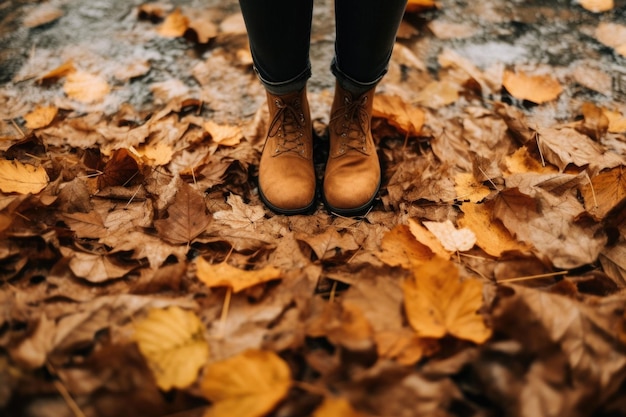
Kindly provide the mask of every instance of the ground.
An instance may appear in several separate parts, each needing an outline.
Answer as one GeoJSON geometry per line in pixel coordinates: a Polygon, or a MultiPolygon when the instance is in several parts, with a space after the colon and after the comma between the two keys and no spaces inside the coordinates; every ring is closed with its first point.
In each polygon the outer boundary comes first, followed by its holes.
{"type": "MultiPolygon", "coordinates": [[[[626,416],[626,236],[626,1],[423,1],[406,12],[387,75],[377,89],[373,129],[383,168],[383,186],[371,212],[349,219],[328,212],[321,203],[312,214],[285,217],[271,212],[261,204],[255,179],[265,131],[264,93],[254,73],[237,1],[191,0],[155,3],[109,0],[82,2],[17,0],[0,4],[0,299],[0,413],[9,416],[423,416],[626,416]]],[[[329,69],[335,33],[331,0],[315,1],[311,54],[313,74],[308,86],[316,137],[316,167],[321,181],[326,156],[328,113],[335,84],[329,69]]]]}

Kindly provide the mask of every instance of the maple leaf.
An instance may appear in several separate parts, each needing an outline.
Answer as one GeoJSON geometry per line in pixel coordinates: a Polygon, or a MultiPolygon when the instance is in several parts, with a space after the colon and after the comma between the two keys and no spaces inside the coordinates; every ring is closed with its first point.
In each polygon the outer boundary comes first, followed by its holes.
{"type": "Polygon", "coordinates": [[[452,262],[439,258],[435,258],[414,268],[413,272],[414,276],[404,282],[404,305],[409,322],[420,337],[443,338],[447,333],[460,339],[472,341],[479,344],[485,342],[491,335],[491,330],[486,326],[483,318],[478,312],[483,303],[482,294],[483,286],[481,282],[475,279],[460,280],[458,268],[452,262]]]}
{"type": "Polygon", "coordinates": [[[251,206],[244,203],[242,197],[231,193],[227,198],[227,203],[231,206],[232,210],[226,210],[218,211],[213,214],[214,219],[220,222],[228,225],[233,228],[249,228],[250,226],[254,226],[255,222],[261,219],[265,216],[265,209],[261,206],[251,206]]]}
{"type": "Polygon", "coordinates": [[[243,270],[232,266],[224,262],[216,264],[212,264],[208,262],[201,257],[196,259],[197,271],[197,277],[209,287],[230,287],[236,293],[258,284],[278,279],[282,274],[280,270],[271,266],[267,266],[261,269],[255,270],[243,270]]]}
{"type": "Polygon", "coordinates": [[[205,413],[203,417],[231,417],[235,416],[262,417],[271,411],[287,394],[292,384],[290,368],[278,355],[270,351],[256,350],[248,350],[240,354],[222,361],[210,364],[205,370],[200,389],[203,395],[213,403],[210,409],[205,413]]]}
{"type": "Polygon", "coordinates": [[[24,164],[17,160],[10,161],[2,159],[0,162],[0,190],[5,193],[36,194],[43,190],[49,184],[49,178],[47,173],[43,166],[36,167],[28,164],[24,164]]]}
{"type": "Polygon", "coordinates": [[[438,222],[424,221],[423,224],[441,243],[446,250],[453,252],[459,252],[466,251],[472,248],[476,241],[476,236],[470,229],[466,228],[457,229],[449,219],[444,222],[438,222]]]}
{"type": "Polygon", "coordinates": [[[164,219],[159,219],[154,221],[154,225],[161,237],[170,243],[179,244],[187,244],[204,231],[211,221],[211,216],[207,211],[204,196],[190,185],[182,181],[175,195],[174,202],[168,207],[167,211],[168,217],[164,219]]]}
{"type": "Polygon", "coordinates": [[[204,327],[200,319],[191,311],[187,311],[175,306],[164,309],[151,309],[146,317],[134,323],[134,338],[142,354],[146,359],[159,387],[166,391],[175,388],[186,388],[196,380],[199,371],[208,359],[209,355],[208,345],[204,337],[204,327]]]}
{"type": "Polygon", "coordinates": [[[523,70],[516,73],[506,70],[504,71],[502,84],[511,95],[517,99],[526,100],[539,104],[554,100],[560,95],[563,90],[558,81],[554,79],[549,75],[527,75],[523,70]]]}

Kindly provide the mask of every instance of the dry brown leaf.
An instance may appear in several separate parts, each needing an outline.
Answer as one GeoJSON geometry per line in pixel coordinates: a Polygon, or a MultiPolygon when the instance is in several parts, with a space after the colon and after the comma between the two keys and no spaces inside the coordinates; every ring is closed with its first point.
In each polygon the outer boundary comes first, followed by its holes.
{"type": "Polygon", "coordinates": [[[188,28],[194,32],[198,43],[205,44],[218,35],[219,29],[217,25],[211,21],[215,11],[209,10],[200,10],[195,12],[189,20],[188,28]]]}
{"type": "Polygon", "coordinates": [[[137,60],[128,63],[125,65],[121,66],[115,71],[114,76],[119,81],[126,82],[134,78],[140,77],[144,75],[150,71],[151,67],[149,60],[137,60]]]}
{"type": "Polygon", "coordinates": [[[591,179],[591,184],[586,184],[581,187],[585,206],[588,212],[598,220],[604,219],[608,212],[626,198],[626,166],[620,166],[607,171],[604,171],[591,179]]]}
{"type": "Polygon", "coordinates": [[[268,265],[261,269],[253,270],[243,270],[230,265],[225,262],[215,264],[211,264],[200,256],[196,261],[197,271],[196,276],[209,287],[230,287],[236,293],[256,285],[281,278],[282,272],[277,268],[268,265]]]}
{"type": "Polygon", "coordinates": [[[458,200],[467,201],[476,203],[481,201],[491,193],[491,190],[483,184],[477,181],[472,173],[460,173],[455,176],[455,192],[456,190],[458,200]]]}
{"type": "Polygon", "coordinates": [[[111,257],[107,255],[94,254],[74,251],[62,248],[62,251],[66,257],[70,257],[69,267],[74,274],[78,277],[93,283],[100,283],[123,277],[136,268],[136,265],[123,266],[113,262],[111,257]]]}
{"type": "Polygon", "coordinates": [[[28,13],[24,18],[23,22],[24,26],[30,28],[34,28],[46,24],[50,23],[58,19],[64,15],[64,12],[60,9],[50,4],[43,3],[28,13]]]}
{"type": "Polygon", "coordinates": [[[585,9],[592,12],[597,13],[605,12],[614,9],[614,0],[577,0],[577,3],[581,5],[585,9]]]}
{"type": "Polygon", "coordinates": [[[499,257],[506,251],[519,251],[524,253],[529,251],[529,247],[514,239],[506,228],[499,221],[492,219],[492,211],[488,205],[484,204],[477,204],[465,203],[460,207],[464,214],[458,221],[459,225],[471,229],[476,237],[476,244],[488,254],[492,256],[499,257]]]}
{"type": "Polygon", "coordinates": [[[549,75],[528,75],[522,71],[514,72],[505,70],[503,76],[503,85],[510,94],[514,97],[521,100],[527,100],[539,104],[554,100],[560,95],[563,90],[558,81],[549,75]]]}
{"type": "Polygon", "coordinates": [[[346,233],[340,234],[334,227],[328,227],[323,233],[315,234],[308,232],[297,233],[296,239],[307,243],[313,250],[319,259],[323,259],[327,253],[334,254],[337,249],[345,251],[357,250],[360,246],[356,241],[354,235],[350,233],[346,233]]]}
{"type": "Polygon", "coordinates": [[[596,29],[595,36],[597,40],[605,45],[614,49],[623,56],[626,56],[626,26],[620,24],[609,22],[601,22],[596,29]]]}
{"type": "Polygon", "coordinates": [[[465,228],[457,229],[449,219],[443,222],[424,221],[423,224],[439,241],[445,249],[451,252],[462,252],[470,250],[474,245],[476,241],[476,236],[471,229],[465,228]]]}
{"type": "Polygon", "coordinates": [[[102,77],[85,71],[80,70],[78,71],[68,73],[63,87],[65,92],[68,97],[84,103],[93,103],[102,101],[106,95],[108,95],[110,91],[110,87],[106,80],[102,77]]]}
{"type": "Polygon", "coordinates": [[[240,196],[234,194],[230,194],[227,199],[227,203],[232,207],[232,210],[225,210],[214,212],[214,219],[233,228],[247,228],[254,227],[256,222],[265,216],[265,209],[261,206],[253,206],[245,204],[240,196]]]}
{"type": "Polygon", "coordinates": [[[485,342],[491,335],[491,330],[486,326],[483,318],[478,312],[483,303],[483,284],[475,279],[460,280],[458,268],[452,262],[437,257],[414,268],[413,272],[414,276],[404,282],[404,303],[408,321],[420,337],[441,338],[448,334],[460,339],[467,340],[480,344],[485,342]]]}
{"type": "Polygon", "coordinates": [[[166,165],[171,161],[174,154],[174,150],[170,144],[160,141],[155,141],[147,145],[139,147],[136,152],[149,160],[150,165],[155,166],[162,166],[166,165]]]}
{"type": "Polygon", "coordinates": [[[317,409],[313,412],[312,417],[358,417],[362,416],[358,412],[354,410],[349,401],[343,398],[327,397],[317,409]]]}
{"type": "Polygon", "coordinates": [[[205,131],[209,133],[213,142],[225,146],[237,146],[243,138],[241,127],[237,125],[221,125],[209,120],[203,124],[205,131]]]}
{"type": "Polygon", "coordinates": [[[200,319],[191,311],[184,310],[176,306],[165,309],[151,309],[146,317],[134,323],[134,338],[142,354],[147,361],[159,387],[164,391],[168,391],[173,388],[186,388],[196,380],[199,371],[205,364],[209,357],[209,348],[204,336],[204,326],[200,319]]]}
{"type": "Polygon", "coordinates": [[[198,191],[189,184],[182,181],[175,195],[174,201],[167,209],[168,218],[162,219],[154,220],[154,225],[161,237],[168,242],[175,244],[188,244],[205,230],[211,221],[211,216],[207,211],[203,194],[198,191]]]}
{"type": "Polygon", "coordinates": [[[180,37],[184,35],[189,26],[189,19],[183,14],[179,8],[176,8],[173,12],[168,15],[160,26],[157,31],[161,36],[168,37],[180,37]]]}
{"type": "Polygon", "coordinates": [[[606,109],[602,109],[604,115],[606,116],[609,122],[608,131],[612,133],[622,133],[626,132],[626,117],[619,112],[606,109]]]}
{"type": "Polygon", "coordinates": [[[397,225],[390,231],[384,234],[381,244],[381,250],[375,255],[384,263],[391,266],[400,266],[407,269],[411,268],[413,264],[428,260],[433,257],[433,253],[429,247],[417,241],[407,225],[397,225]]]}
{"type": "Polygon", "coordinates": [[[115,151],[103,168],[102,175],[98,176],[98,188],[102,189],[108,186],[127,186],[135,180],[140,179],[140,167],[139,162],[135,156],[127,149],[123,148],[115,151]]]}
{"type": "Polygon", "coordinates": [[[253,350],[248,350],[240,354],[222,361],[210,364],[206,369],[201,384],[201,393],[213,403],[210,409],[205,413],[203,417],[232,417],[236,416],[255,417],[261,417],[269,413],[287,394],[292,384],[291,377],[291,372],[287,364],[277,355],[271,351],[253,350]]]}
{"type": "Polygon", "coordinates": [[[398,129],[399,131],[407,136],[419,136],[425,119],[425,114],[421,109],[417,108],[412,105],[407,103],[401,98],[397,96],[383,95],[376,95],[373,106],[373,117],[377,117],[387,119],[388,123],[398,129]]]}
{"type": "Polygon", "coordinates": [[[28,164],[24,164],[17,160],[12,161],[0,159],[0,191],[7,193],[32,194],[36,194],[43,190],[49,183],[49,177],[44,167],[40,166],[36,167],[28,164]]]}
{"type": "Polygon", "coordinates": [[[428,27],[438,39],[446,40],[453,39],[462,39],[470,37],[476,34],[479,29],[467,23],[459,23],[443,20],[445,19],[436,19],[428,23],[428,27]]]}
{"type": "Polygon", "coordinates": [[[313,317],[307,324],[307,335],[311,337],[326,337],[332,344],[342,346],[352,351],[366,351],[373,345],[373,331],[372,327],[359,306],[349,300],[340,303],[325,303],[321,314],[313,317]]]}
{"type": "Polygon", "coordinates": [[[459,86],[455,83],[445,80],[441,81],[433,81],[427,84],[418,94],[416,98],[416,102],[423,106],[435,109],[441,108],[453,103],[459,99],[459,86]]]}
{"type": "Polygon", "coordinates": [[[53,121],[56,116],[58,112],[58,108],[53,106],[38,106],[31,112],[25,115],[24,119],[26,123],[26,127],[30,129],[35,129],[42,128],[47,126],[53,121]]]}
{"type": "Polygon", "coordinates": [[[434,351],[435,347],[432,341],[427,341],[408,329],[403,329],[398,331],[383,331],[375,334],[375,340],[379,357],[393,360],[401,365],[411,366],[418,362],[426,355],[434,351]]]}
{"type": "Polygon", "coordinates": [[[541,162],[531,156],[527,147],[523,146],[516,150],[513,154],[506,156],[504,160],[507,170],[509,174],[515,174],[532,172],[539,173],[554,173],[558,172],[557,168],[547,164],[545,166],[541,164],[541,162]]]}

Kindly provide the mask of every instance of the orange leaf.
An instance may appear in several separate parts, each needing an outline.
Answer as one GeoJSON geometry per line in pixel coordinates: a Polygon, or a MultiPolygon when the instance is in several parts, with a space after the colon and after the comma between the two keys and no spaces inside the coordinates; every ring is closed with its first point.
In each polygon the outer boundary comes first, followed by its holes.
{"type": "Polygon", "coordinates": [[[547,75],[528,75],[521,71],[517,73],[505,70],[503,76],[503,85],[510,94],[517,99],[526,100],[539,104],[554,100],[561,94],[562,88],[558,81],[547,75]]]}
{"type": "Polygon", "coordinates": [[[186,16],[182,14],[181,10],[177,8],[170,14],[166,18],[162,25],[158,28],[158,32],[161,36],[168,37],[179,37],[184,35],[189,26],[189,20],[186,16]]]}
{"type": "Polygon", "coordinates": [[[406,7],[406,11],[409,12],[418,12],[427,9],[437,7],[436,1],[432,0],[408,0],[406,7]]]}
{"type": "Polygon", "coordinates": [[[433,257],[433,253],[429,247],[415,239],[408,226],[404,225],[398,225],[385,234],[381,243],[381,250],[375,255],[384,263],[391,266],[400,266],[407,269],[412,267],[414,263],[431,259],[433,257]]]}
{"type": "Polygon", "coordinates": [[[53,121],[57,114],[58,108],[51,106],[40,106],[31,112],[25,115],[24,119],[26,122],[26,127],[30,129],[35,129],[42,128],[47,126],[53,121]]]}
{"type": "Polygon", "coordinates": [[[40,82],[44,82],[53,81],[66,76],[71,73],[75,72],[75,68],[73,62],[74,61],[69,60],[45,74],[41,76],[38,80],[40,82]]]}
{"type": "Polygon", "coordinates": [[[355,411],[351,405],[346,399],[342,398],[335,398],[329,397],[324,399],[322,403],[315,411],[312,415],[312,417],[358,417],[362,415],[355,411]]]}
{"type": "Polygon", "coordinates": [[[414,268],[414,277],[405,281],[403,288],[406,314],[410,324],[420,337],[442,338],[447,334],[477,343],[484,343],[491,335],[491,330],[487,328],[481,315],[477,311],[482,307],[482,283],[475,279],[460,280],[458,268],[452,262],[439,258],[434,259],[414,268]]]}
{"type": "Polygon", "coordinates": [[[67,96],[83,103],[93,103],[101,101],[110,91],[110,87],[106,80],[103,77],[83,71],[76,71],[68,74],[63,88],[67,96]]]}
{"type": "Polygon", "coordinates": [[[201,393],[213,403],[203,417],[233,417],[237,416],[254,417],[260,417],[269,413],[287,394],[292,384],[290,368],[278,355],[270,351],[256,350],[248,350],[238,355],[222,361],[211,364],[206,368],[201,385],[201,393]]]}
{"type": "Polygon", "coordinates": [[[374,101],[373,110],[373,116],[386,119],[391,125],[395,127],[401,132],[409,136],[416,136],[420,134],[425,119],[425,115],[423,111],[405,102],[399,96],[377,95],[374,101]]]}
{"type": "Polygon", "coordinates": [[[174,244],[187,244],[204,231],[211,220],[211,215],[207,213],[206,205],[203,194],[194,189],[191,185],[183,182],[176,193],[173,204],[167,208],[168,217],[164,219],[159,219],[154,221],[154,225],[162,239],[174,244]]]}
{"type": "Polygon", "coordinates": [[[275,267],[267,266],[258,270],[243,270],[230,265],[224,262],[216,264],[212,264],[200,257],[196,260],[197,270],[197,277],[209,287],[230,287],[236,293],[258,284],[270,281],[275,280],[281,277],[281,271],[275,267]]]}
{"type": "Polygon", "coordinates": [[[46,187],[49,182],[49,178],[46,171],[42,165],[37,167],[28,164],[24,164],[17,160],[0,160],[0,191],[5,193],[34,194],[38,193],[46,187]]]}
{"type": "Polygon", "coordinates": [[[596,29],[595,34],[596,39],[605,45],[615,49],[619,53],[626,56],[626,26],[620,24],[608,22],[601,22],[596,29]]]}
{"type": "Polygon", "coordinates": [[[592,178],[591,184],[587,184],[582,187],[582,192],[586,210],[599,220],[603,219],[610,210],[626,198],[626,167],[620,166],[603,172],[592,178]]]}
{"type": "Polygon", "coordinates": [[[596,13],[605,12],[614,9],[614,0],[578,0],[577,2],[585,9],[592,12],[596,13]]]}

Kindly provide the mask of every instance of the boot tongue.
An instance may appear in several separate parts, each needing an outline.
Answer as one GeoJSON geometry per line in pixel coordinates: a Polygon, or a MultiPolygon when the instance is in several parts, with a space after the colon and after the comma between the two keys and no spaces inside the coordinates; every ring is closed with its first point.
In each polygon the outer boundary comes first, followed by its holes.
{"type": "Polygon", "coordinates": [[[367,131],[369,128],[369,116],[366,109],[367,99],[367,94],[356,99],[346,96],[344,100],[345,106],[340,111],[337,118],[343,118],[337,123],[339,137],[341,137],[342,145],[346,147],[362,153],[367,153],[366,144],[367,131]]]}
{"type": "Polygon", "coordinates": [[[297,99],[290,103],[285,103],[281,100],[276,102],[277,112],[271,124],[269,136],[279,136],[277,143],[278,145],[277,154],[290,151],[299,152],[300,148],[302,144],[303,130],[305,123],[304,115],[300,109],[300,104],[297,99]]]}

